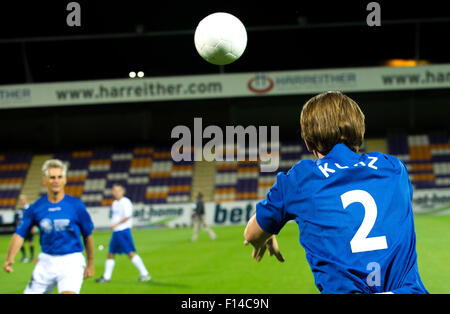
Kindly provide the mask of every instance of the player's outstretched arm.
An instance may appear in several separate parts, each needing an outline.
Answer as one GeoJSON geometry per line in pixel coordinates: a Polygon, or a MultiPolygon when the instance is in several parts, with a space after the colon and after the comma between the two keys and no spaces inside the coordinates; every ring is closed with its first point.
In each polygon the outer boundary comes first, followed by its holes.
{"type": "Polygon", "coordinates": [[[15,233],[12,237],[8,251],[6,260],[4,266],[4,270],[8,273],[14,272],[13,271],[12,265],[14,264],[14,259],[18,251],[19,251],[23,244],[24,240],[21,236],[15,233]]]}
{"type": "Polygon", "coordinates": [[[93,237],[94,236],[90,235],[84,239],[86,253],[87,265],[84,272],[84,278],[94,277],[94,246],[93,237]]]}
{"type": "Polygon", "coordinates": [[[132,217],[130,216],[124,218],[123,219],[116,223],[110,226],[110,229],[113,229],[125,222],[129,220],[132,217]]]}
{"type": "Polygon", "coordinates": [[[244,239],[245,237],[244,245],[252,244],[254,248],[252,254],[252,258],[259,262],[264,255],[266,250],[269,250],[269,256],[275,255],[276,258],[281,262],[285,261],[280,251],[275,235],[265,232],[259,225],[256,219],[256,215],[254,215],[249,221],[246,228],[244,232],[244,239]]]}

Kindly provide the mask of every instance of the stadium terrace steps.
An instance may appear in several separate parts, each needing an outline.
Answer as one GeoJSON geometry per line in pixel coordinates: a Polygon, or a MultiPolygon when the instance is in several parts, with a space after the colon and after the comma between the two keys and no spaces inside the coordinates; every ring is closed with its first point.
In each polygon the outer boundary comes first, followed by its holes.
{"type": "Polygon", "coordinates": [[[42,185],[42,165],[46,160],[51,159],[52,155],[36,155],[32,157],[31,161],[23,186],[21,193],[26,195],[27,199],[30,204],[37,199],[40,195],[43,188],[42,185]]]}
{"type": "Polygon", "coordinates": [[[198,161],[195,162],[193,179],[192,178],[191,201],[195,201],[198,192],[202,192],[204,196],[203,199],[208,202],[213,200],[214,188],[214,180],[216,173],[216,161],[198,161]]]}

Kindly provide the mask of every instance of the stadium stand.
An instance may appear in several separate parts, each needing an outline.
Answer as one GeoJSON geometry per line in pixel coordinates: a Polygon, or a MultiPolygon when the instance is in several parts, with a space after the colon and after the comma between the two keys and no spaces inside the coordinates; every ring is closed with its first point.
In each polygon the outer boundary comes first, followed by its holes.
{"type": "Polygon", "coordinates": [[[139,147],[128,150],[98,150],[76,151],[53,155],[53,157],[66,161],[69,165],[69,170],[67,176],[67,193],[81,198],[87,206],[110,206],[113,200],[111,189],[114,183],[121,183],[127,190],[127,194],[133,202],[147,204],[187,202],[191,201],[191,186],[193,174],[194,162],[188,161],[174,162],[171,157],[170,148],[139,147]]]}
{"type": "MultiPolygon", "coordinates": [[[[214,162],[198,161],[182,161],[176,162],[171,158],[170,147],[139,147],[127,149],[98,149],[60,153],[45,156],[62,159],[69,164],[66,193],[79,197],[89,206],[110,206],[113,200],[111,189],[114,183],[121,183],[126,187],[128,196],[136,203],[149,204],[193,202],[198,191],[204,192],[206,201],[220,202],[263,199],[275,181],[278,171],[287,172],[297,161],[313,158],[302,141],[288,142],[284,141],[279,146],[279,170],[272,172],[262,172],[258,161],[218,161],[214,162]]],[[[446,134],[430,134],[428,135],[400,135],[390,136],[385,140],[387,152],[401,159],[408,168],[411,181],[415,189],[450,188],[450,137],[446,134]]],[[[0,209],[13,209],[22,190],[31,162],[38,157],[30,154],[19,155],[3,154],[0,158],[0,209]]],[[[44,188],[40,188],[41,195],[46,192],[44,188]]],[[[366,151],[364,145],[360,151],[366,151]]]]}
{"type": "Polygon", "coordinates": [[[283,142],[279,147],[279,166],[278,170],[271,172],[262,172],[258,161],[221,161],[217,162],[216,170],[214,196],[214,201],[227,201],[250,200],[263,199],[275,181],[277,173],[281,171],[286,172],[296,163],[300,160],[307,159],[311,159],[312,155],[308,152],[303,142],[283,142]]]}
{"type": "Polygon", "coordinates": [[[31,154],[0,154],[0,209],[14,209],[16,205],[17,200],[20,193],[32,158],[31,154]]]}
{"type": "Polygon", "coordinates": [[[393,155],[401,159],[405,164],[408,170],[410,178],[414,188],[418,189],[441,188],[446,188],[450,187],[450,137],[446,134],[432,134],[425,135],[391,136],[387,138],[388,152],[393,155]]]}

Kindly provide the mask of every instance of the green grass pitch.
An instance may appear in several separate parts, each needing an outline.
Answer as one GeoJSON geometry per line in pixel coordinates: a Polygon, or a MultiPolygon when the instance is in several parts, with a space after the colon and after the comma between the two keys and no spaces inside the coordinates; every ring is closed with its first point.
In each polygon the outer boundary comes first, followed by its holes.
{"type": "MultiPolygon", "coordinates": [[[[250,258],[251,248],[243,246],[243,226],[214,227],[219,239],[211,242],[206,233],[201,233],[198,242],[193,243],[189,242],[193,228],[133,230],[133,235],[138,252],[152,275],[152,281],[145,283],[137,282],[138,271],[125,255],[116,256],[116,263],[111,282],[106,284],[95,283],[93,277],[84,281],[81,293],[97,293],[101,294],[116,293],[138,294],[142,293],[175,294],[253,294],[272,293],[277,294],[318,293],[313,281],[313,277],[305,258],[305,254],[298,241],[298,229],[296,224],[288,224],[279,234],[279,245],[287,262],[281,264],[267,254],[259,264],[250,258]]],[[[426,287],[431,293],[450,293],[450,269],[448,265],[450,258],[450,216],[420,216],[415,219],[416,227],[419,270],[426,287]]],[[[14,266],[15,272],[11,274],[0,271],[0,294],[22,293],[31,276],[35,264],[29,263],[20,263],[20,251],[14,266]]],[[[95,247],[95,278],[102,276],[111,232],[98,232],[94,234],[95,247]],[[101,251],[96,248],[101,244],[105,246],[105,250],[101,251]]],[[[0,236],[0,259],[3,265],[11,236],[0,236]]],[[[37,236],[34,244],[39,248],[37,236]]]]}

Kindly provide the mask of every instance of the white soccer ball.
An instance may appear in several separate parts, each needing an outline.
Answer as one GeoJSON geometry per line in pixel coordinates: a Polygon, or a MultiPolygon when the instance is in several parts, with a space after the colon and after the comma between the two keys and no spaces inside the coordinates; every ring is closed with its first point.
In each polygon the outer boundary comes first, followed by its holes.
{"type": "Polygon", "coordinates": [[[104,246],[103,245],[99,245],[98,248],[100,251],[104,250],[104,246]]]}
{"type": "Polygon", "coordinates": [[[244,25],[239,19],[228,13],[218,12],[206,16],[197,26],[194,37],[194,41],[196,49],[202,58],[211,63],[217,65],[227,65],[237,60],[243,53],[247,44],[247,33],[244,25]]]}

